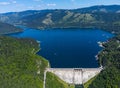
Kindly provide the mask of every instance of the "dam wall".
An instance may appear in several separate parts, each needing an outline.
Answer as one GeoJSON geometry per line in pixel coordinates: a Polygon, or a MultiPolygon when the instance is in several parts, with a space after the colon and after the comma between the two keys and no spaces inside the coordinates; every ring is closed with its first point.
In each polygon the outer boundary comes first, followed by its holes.
{"type": "Polygon", "coordinates": [[[86,83],[86,82],[97,75],[101,72],[102,68],[48,68],[47,67],[46,72],[50,72],[54,74],[60,78],[62,80],[69,84],[73,84],[78,85],[86,83]]]}

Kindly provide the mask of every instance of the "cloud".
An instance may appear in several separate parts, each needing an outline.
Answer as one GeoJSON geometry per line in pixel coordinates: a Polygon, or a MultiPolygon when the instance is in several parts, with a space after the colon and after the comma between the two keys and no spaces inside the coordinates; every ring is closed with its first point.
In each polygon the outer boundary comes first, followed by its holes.
{"type": "Polygon", "coordinates": [[[32,0],[35,1],[43,1],[41,0],[32,0]]]}
{"type": "Polygon", "coordinates": [[[9,5],[11,3],[9,2],[0,2],[0,5],[9,5]]]}
{"type": "Polygon", "coordinates": [[[56,6],[56,4],[54,3],[51,3],[47,4],[47,6],[56,6]]]}
{"type": "Polygon", "coordinates": [[[18,2],[16,1],[12,1],[12,3],[16,4],[18,2]]]}
{"type": "Polygon", "coordinates": [[[0,2],[0,5],[5,5],[16,4],[18,2],[14,0],[9,1],[11,2],[0,2]]]}
{"type": "Polygon", "coordinates": [[[26,8],[30,9],[34,9],[34,7],[32,6],[26,8]]]}

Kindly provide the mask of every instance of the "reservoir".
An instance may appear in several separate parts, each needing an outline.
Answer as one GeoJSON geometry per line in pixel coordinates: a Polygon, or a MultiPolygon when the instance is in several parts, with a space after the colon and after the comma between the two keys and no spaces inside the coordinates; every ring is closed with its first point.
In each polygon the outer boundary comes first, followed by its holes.
{"type": "Polygon", "coordinates": [[[108,40],[109,38],[113,37],[113,34],[109,33],[108,32],[96,29],[53,29],[39,30],[30,28],[22,27],[24,30],[25,31],[21,33],[9,34],[10,36],[22,38],[32,38],[36,40],[40,41],[40,49],[41,49],[37,54],[41,55],[42,56],[48,60],[49,60],[51,67],[56,68],[91,68],[98,67],[98,63],[95,57],[101,49],[103,48],[99,47],[98,42],[104,42],[108,40]]]}

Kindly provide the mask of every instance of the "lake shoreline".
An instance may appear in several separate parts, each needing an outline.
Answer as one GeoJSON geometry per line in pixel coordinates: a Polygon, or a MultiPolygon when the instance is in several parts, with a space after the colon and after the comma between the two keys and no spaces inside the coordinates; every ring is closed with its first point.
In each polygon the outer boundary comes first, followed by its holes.
{"type": "Polygon", "coordinates": [[[18,33],[21,33],[25,31],[23,30],[19,31],[11,32],[1,33],[0,35],[10,35],[18,33]]]}
{"type": "Polygon", "coordinates": [[[37,30],[29,28],[25,28],[23,27],[24,30],[27,30],[22,32],[22,33],[8,35],[10,36],[20,38],[31,38],[35,40],[36,40],[37,43],[39,43],[39,48],[40,48],[38,52],[36,52],[37,54],[46,58],[46,60],[48,60],[53,68],[81,68],[79,67],[85,68],[89,68],[99,67],[98,61],[95,60],[96,51],[97,52],[101,50],[101,49],[96,42],[99,40],[100,41],[107,41],[108,38],[106,37],[107,36],[112,36],[112,34],[105,32],[101,30],[91,30],[93,29],[87,31],[84,29],[80,29],[76,31],[71,31],[75,29],[64,30],[64,31],[59,29],[53,30],[47,30],[41,31],[43,30],[37,30]],[[106,36],[101,36],[103,35],[103,34],[103,32],[106,36]],[[90,63],[86,64],[86,62],[87,61],[90,63]],[[91,53],[88,51],[92,51],[91,53]],[[73,47],[74,45],[74,48],[70,48],[73,47]],[[93,38],[97,37],[96,38],[96,39],[93,38]],[[85,59],[82,59],[83,58],[85,59]]]}

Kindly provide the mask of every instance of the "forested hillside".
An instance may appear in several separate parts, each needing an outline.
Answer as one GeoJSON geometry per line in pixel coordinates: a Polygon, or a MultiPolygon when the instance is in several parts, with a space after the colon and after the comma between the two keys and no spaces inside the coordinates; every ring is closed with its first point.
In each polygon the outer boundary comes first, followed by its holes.
{"type": "MultiPolygon", "coordinates": [[[[18,39],[2,36],[0,36],[0,81],[0,88],[43,88],[43,74],[45,69],[48,65],[48,61],[43,58],[43,57],[36,55],[36,53],[39,49],[38,44],[37,42],[31,39],[18,39]]],[[[55,82],[56,84],[51,86],[52,85],[48,85],[51,83],[51,81],[50,81],[45,84],[50,86],[48,88],[57,88],[54,86],[59,85],[63,86],[61,87],[63,88],[67,88],[68,84],[65,83],[55,76],[52,73],[51,75],[55,77],[56,77],[52,82],[55,82]],[[57,81],[58,80],[60,81],[57,81]]],[[[48,78],[48,80],[51,80],[51,78],[48,78]]]]}
{"type": "Polygon", "coordinates": [[[96,77],[95,78],[91,84],[86,88],[120,88],[120,35],[117,36],[109,40],[110,41],[103,44],[104,48],[99,55],[99,63],[100,63],[104,66],[104,70],[96,77]]]}
{"type": "Polygon", "coordinates": [[[0,22],[0,34],[5,34],[18,32],[22,32],[22,29],[21,29],[9,24],[0,22]]]}

